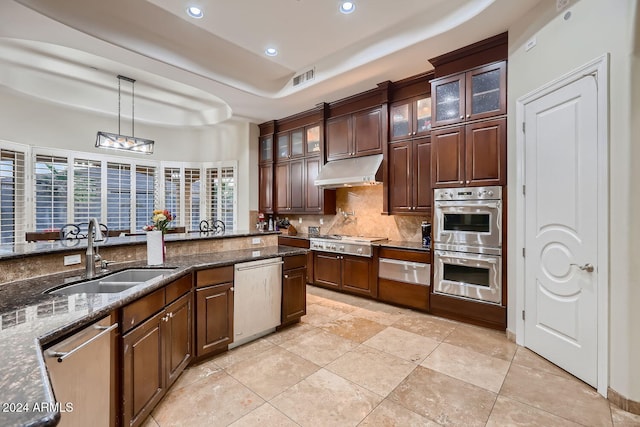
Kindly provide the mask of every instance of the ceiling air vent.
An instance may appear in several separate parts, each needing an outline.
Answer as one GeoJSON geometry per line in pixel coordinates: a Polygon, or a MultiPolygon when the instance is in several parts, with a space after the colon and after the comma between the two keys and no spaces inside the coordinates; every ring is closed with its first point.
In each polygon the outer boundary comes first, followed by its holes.
{"type": "Polygon", "coordinates": [[[313,68],[309,70],[301,73],[293,77],[293,86],[295,87],[299,85],[314,79],[315,77],[315,68],[313,68]]]}

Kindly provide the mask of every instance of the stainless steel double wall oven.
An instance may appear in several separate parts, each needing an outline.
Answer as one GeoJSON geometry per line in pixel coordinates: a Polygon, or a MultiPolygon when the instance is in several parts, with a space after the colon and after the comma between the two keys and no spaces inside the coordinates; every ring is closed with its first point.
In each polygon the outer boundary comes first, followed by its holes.
{"type": "Polygon", "coordinates": [[[434,193],[434,261],[434,293],[447,295],[495,304],[502,304],[502,187],[498,186],[484,187],[436,189],[434,193]]]}

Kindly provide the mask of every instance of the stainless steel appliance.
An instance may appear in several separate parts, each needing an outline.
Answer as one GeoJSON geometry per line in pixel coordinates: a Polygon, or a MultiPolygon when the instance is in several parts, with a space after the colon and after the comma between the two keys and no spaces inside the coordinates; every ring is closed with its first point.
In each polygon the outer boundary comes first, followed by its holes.
{"type": "Polygon", "coordinates": [[[399,282],[420,285],[429,287],[430,283],[430,272],[431,268],[430,264],[385,258],[379,258],[379,270],[378,277],[399,282]]]}
{"type": "Polygon", "coordinates": [[[494,255],[436,250],[434,252],[434,292],[447,295],[453,295],[492,303],[501,304],[502,300],[502,263],[500,255],[494,255]]]}
{"type": "Polygon", "coordinates": [[[234,342],[228,347],[230,349],[272,332],[281,324],[282,272],[282,257],[273,258],[236,264],[234,268],[234,342]]]}
{"type": "Polygon", "coordinates": [[[112,378],[113,374],[111,362],[114,348],[113,341],[117,323],[111,324],[111,317],[106,317],[63,341],[56,344],[45,351],[45,362],[52,384],[54,392],[61,414],[60,426],[110,426],[115,425],[113,409],[112,389],[113,385],[112,378]]]}
{"type": "Polygon", "coordinates": [[[434,253],[433,263],[434,273],[434,293],[464,298],[496,304],[502,304],[502,188],[498,186],[482,187],[439,189],[434,190],[434,237],[433,241],[434,253]]]}
{"type": "Polygon", "coordinates": [[[441,245],[459,245],[489,248],[500,248],[502,244],[502,189],[499,185],[489,187],[434,189],[434,243],[441,245]]]}
{"type": "Polygon", "coordinates": [[[310,238],[310,247],[312,250],[368,257],[372,257],[372,242],[387,240],[386,238],[376,237],[359,237],[336,235],[321,235],[321,236],[310,238]]]}

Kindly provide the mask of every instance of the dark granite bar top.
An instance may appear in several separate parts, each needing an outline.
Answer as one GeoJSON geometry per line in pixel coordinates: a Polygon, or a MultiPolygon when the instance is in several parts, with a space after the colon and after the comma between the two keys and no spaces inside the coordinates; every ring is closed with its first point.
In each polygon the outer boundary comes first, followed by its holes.
{"type": "MultiPolygon", "coordinates": [[[[68,252],[75,251],[87,247],[87,239],[74,239],[76,240],[54,241],[46,241],[32,242],[8,245],[9,244],[0,245],[0,261],[15,258],[22,258],[29,255],[39,255],[51,253],[68,252]]],[[[221,234],[198,232],[180,233],[166,234],[164,237],[166,242],[177,241],[188,241],[214,239],[222,239],[281,234],[279,231],[230,231],[221,234]]],[[[104,241],[95,243],[97,247],[137,245],[146,243],[146,235],[131,235],[133,236],[114,237],[110,237],[104,241]]]]}
{"type": "Polygon", "coordinates": [[[424,252],[428,252],[431,250],[422,246],[421,242],[399,241],[381,241],[379,242],[375,242],[372,244],[382,247],[386,247],[402,249],[422,251],[424,252]]]}
{"type": "MultiPolygon", "coordinates": [[[[281,256],[287,256],[307,253],[306,249],[283,246],[270,246],[253,249],[221,252],[184,256],[168,256],[164,265],[153,267],[174,268],[160,278],[140,287],[135,287],[118,294],[95,294],[51,295],[42,293],[53,287],[82,280],[83,270],[78,270],[0,285],[0,352],[2,356],[0,366],[0,426],[53,425],[57,422],[58,413],[43,406],[54,401],[48,376],[43,359],[43,347],[109,314],[113,311],[157,289],[186,274],[199,269],[230,265],[242,262],[281,256]]],[[[111,266],[110,272],[135,267],[146,267],[146,261],[138,261],[111,266]]]]}

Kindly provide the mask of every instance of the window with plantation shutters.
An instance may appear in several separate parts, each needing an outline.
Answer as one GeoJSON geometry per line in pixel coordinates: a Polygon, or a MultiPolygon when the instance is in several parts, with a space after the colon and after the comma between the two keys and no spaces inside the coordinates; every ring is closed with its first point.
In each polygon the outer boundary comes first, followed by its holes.
{"type": "Polygon", "coordinates": [[[36,231],[57,231],[67,223],[68,171],[68,163],[66,158],[62,157],[47,155],[36,155],[34,168],[35,170],[34,178],[35,190],[34,208],[35,212],[35,227],[36,231]]]}
{"type": "Polygon", "coordinates": [[[92,218],[101,219],[101,191],[102,187],[101,182],[101,162],[97,161],[82,159],[75,159],[73,166],[73,174],[74,178],[73,183],[73,222],[77,224],[87,222],[92,218]]]}
{"type": "Polygon", "coordinates": [[[130,230],[131,226],[131,166],[126,164],[107,162],[107,180],[106,184],[107,216],[106,224],[109,230],[130,230]]]}
{"type": "Polygon", "coordinates": [[[201,172],[200,168],[185,168],[185,224],[188,230],[199,230],[199,224],[202,219],[206,219],[201,217],[200,199],[201,179],[200,181],[201,172]]]}
{"type": "Polygon", "coordinates": [[[135,228],[136,232],[141,231],[144,226],[150,223],[153,210],[155,209],[156,170],[156,168],[151,166],[143,166],[137,165],[135,171],[135,228]]]}
{"type": "Polygon", "coordinates": [[[25,230],[24,226],[25,222],[25,207],[24,203],[25,197],[25,153],[11,150],[0,149],[0,244],[11,244],[22,240],[25,230]]]}
{"type": "Polygon", "coordinates": [[[164,194],[165,200],[163,208],[169,210],[177,220],[180,215],[181,201],[181,172],[180,168],[166,167],[168,168],[164,168],[164,194]]]}
{"type": "Polygon", "coordinates": [[[221,219],[229,229],[235,229],[234,218],[234,210],[236,194],[235,193],[235,169],[231,167],[223,167],[220,172],[221,176],[220,183],[219,219],[221,219]]]}
{"type": "Polygon", "coordinates": [[[217,168],[206,168],[206,175],[208,191],[206,204],[208,217],[213,220],[222,220],[225,224],[227,230],[231,230],[235,229],[235,213],[236,187],[235,182],[236,180],[234,167],[219,167],[217,168]]]}

